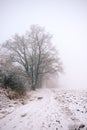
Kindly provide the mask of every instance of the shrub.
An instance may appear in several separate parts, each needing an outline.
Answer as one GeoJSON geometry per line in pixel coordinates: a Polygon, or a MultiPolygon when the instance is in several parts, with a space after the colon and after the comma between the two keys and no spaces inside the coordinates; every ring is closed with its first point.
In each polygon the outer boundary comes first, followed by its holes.
{"type": "Polygon", "coordinates": [[[25,93],[25,88],[23,83],[19,75],[18,76],[16,72],[8,71],[3,71],[0,76],[2,86],[4,86],[4,88],[8,89],[6,88],[10,88],[20,94],[20,95],[24,95],[25,93]]]}

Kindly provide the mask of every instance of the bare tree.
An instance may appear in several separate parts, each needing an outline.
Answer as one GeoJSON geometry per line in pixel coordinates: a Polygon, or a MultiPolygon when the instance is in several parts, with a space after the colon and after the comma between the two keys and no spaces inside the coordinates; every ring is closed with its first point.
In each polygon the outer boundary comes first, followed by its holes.
{"type": "Polygon", "coordinates": [[[17,35],[17,34],[11,39],[5,42],[3,45],[9,52],[11,58],[16,65],[20,65],[22,68],[25,74],[25,76],[27,76],[29,80],[29,83],[32,89],[35,90],[35,88],[39,86],[39,82],[40,83],[42,82],[44,77],[48,75],[48,76],[57,73],[62,72],[62,67],[59,56],[58,55],[56,50],[52,45],[51,40],[52,36],[49,33],[45,32],[45,29],[36,25],[32,25],[34,26],[31,26],[30,30],[26,35],[22,36],[17,35]]]}

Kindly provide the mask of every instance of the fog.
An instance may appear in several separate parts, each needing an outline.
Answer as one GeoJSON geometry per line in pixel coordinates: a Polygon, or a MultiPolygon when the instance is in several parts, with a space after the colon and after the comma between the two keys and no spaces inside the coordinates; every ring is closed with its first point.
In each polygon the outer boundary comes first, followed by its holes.
{"type": "Polygon", "coordinates": [[[63,63],[64,70],[64,74],[60,75],[60,83],[59,81],[60,86],[65,87],[63,88],[83,89],[87,89],[87,38],[87,1],[85,0],[31,0],[0,0],[0,43],[1,43],[10,38],[16,33],[22,34],[26,33],[24,32],[29,29],[30,25],[35,24],[37,24],[45,27],[47,31],[53,34],[53,41],[55,45],[59,52],[60,57],[63,63]]]}

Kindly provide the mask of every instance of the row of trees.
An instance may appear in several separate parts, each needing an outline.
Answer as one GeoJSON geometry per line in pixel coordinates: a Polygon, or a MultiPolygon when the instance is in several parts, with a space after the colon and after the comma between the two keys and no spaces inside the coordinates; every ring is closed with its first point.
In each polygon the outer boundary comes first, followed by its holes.
{"type": "MultiPolygon", "coordinates": [[[[52,35],[51,35],[45,31],[45,29],[37,25],[34,25],[30,27],[30,31],[28,31],[25,35],[21,36],[20,37],[17,33],[14,37],[2,44],[0,59],[0,73],[4,73],[0,75],[4,75],[4,83],[5,81],[6,75],[9,75],[7,86],[9,83],[9,86],[13,87],[15,86],[13,81],[18,79],[23,85],[24,86],[26,86],[25,84],[27,83],[27,85],[30,88],[34,90],[37,88],[42,86],[42,84],[46,77],[50,77],[49,76],[54,74],[58,74],[63,71],[59,56],[51,41],[52,39],[52,35]],[[12,81],[13,83],[12,85],[10,79],[13,80],[12,81]],[[17,78],[11,79],[12,78],[12,76],[17,78]]],[[[20,88],[20,83],[19,86],[20,88]]]]}

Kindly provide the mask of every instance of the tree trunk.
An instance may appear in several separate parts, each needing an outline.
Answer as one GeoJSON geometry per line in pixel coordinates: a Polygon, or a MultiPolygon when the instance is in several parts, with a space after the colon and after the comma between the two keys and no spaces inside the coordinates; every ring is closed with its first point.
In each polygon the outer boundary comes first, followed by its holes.
{"type": "Polygon", "coordinates": [[[31,89],[35,91],[36,89],[35,85],[33,85],[32,84],[31,89]]]}

